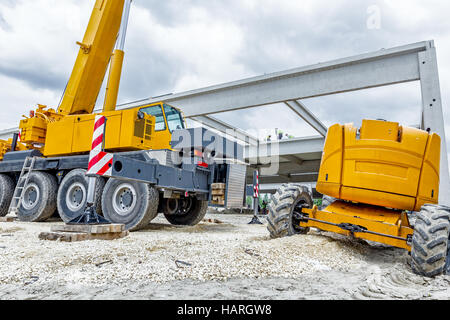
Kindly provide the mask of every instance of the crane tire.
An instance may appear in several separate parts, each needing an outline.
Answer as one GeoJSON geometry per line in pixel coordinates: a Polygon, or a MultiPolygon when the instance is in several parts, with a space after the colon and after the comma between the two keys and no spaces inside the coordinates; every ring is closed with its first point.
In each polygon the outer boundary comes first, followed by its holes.
{"type": "Polygon", "coordinates": [[[295,218],[295,213],[303,208],[312,208],[313,204],[312,195],[307,187],[297,184],[285,184],[272,196],[272,200],[268,207],[269,211],[267,218],[268,223],[267,228],[272,239],[302,234],[306,234],[309,232],[309,228],[303,228],[298,225],[300,221],[295,218]]]}
{"type": "MultiPolygon", "coordinates": [[[[76,169],[69,172],[62,181],[59,187],[57,198],[57,206],[59,215],[66,224],[84,213],[87,201],[88,183],[88,177],[86,177],[86,169],[76,169]]],[[[102,210],[101,201],[102,193],[106,183],[105,179],[102,177],[98,177],[96,181],[94,207],[97,214],[102,214],[102,210]]]]}
{"type": "Polygon", "coordinates": [[[417,214],[412,241],[411,264],[413,272],[419,275],[432,278],[442,274],[447,274],[449,271],[449,247],[450,243],[449,239],[450,231],[450,207],[435,205],[424,205],[417,214]]]}
{"type": "Polygon", "coordinates": [[[35,171],[30,173],[28,182],[23,191],[23,195],[17,214],[20,221],[29,222],[42,222],[47,220],[53,215],[57,208],[56,202],[57,196],[58,185],[56,177],[46,172],[35,171]]]}
{"type": "Polygon", "coordinates": [[[146,227],[158,214],[159,196],[158,190],[148,184],[131,181],[124,181],[116,179],[109,179],[105,186],[102,196],[102,209],[104,217],[113,223],[124,224],[126,229],[130,231],[137,231],[146,227]]]}
{"type": "Polygon", "coordinates": [[[167,204],[169,199],[165,199],[163,206],[164,215],[168,222],[173,225],[184,226],[194,226],[201,222],[204,218],[207,212],[208,208],[208,201],[203,201],[199,200],[195,197],[188,198],[178,200],[183,203],[180,208],[183,208],[176,213],[169,213],[168,205],[167,204]]]}
{"type": "Polygon", "coordinates": [[[9,207],[14,193],[15,185],[14,180],[9,176],[4,174],[0,174],[0,217],[3,217],[7,215],[9,211],[9,207]]]}

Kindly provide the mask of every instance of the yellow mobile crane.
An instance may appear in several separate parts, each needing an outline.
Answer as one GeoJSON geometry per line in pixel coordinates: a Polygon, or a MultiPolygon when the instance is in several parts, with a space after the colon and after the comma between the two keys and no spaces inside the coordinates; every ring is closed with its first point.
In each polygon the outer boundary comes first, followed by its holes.
{"type": "Polygon", "coordinates": [[[296,184],[283,185],[273,197],[269,207],[268,230],[273,238],[298,234],[307,234],[311,227],[405,249],[411,252],[413,271],[419,274],[432,277],[450,271],[449,249],[450,217],[450,208],[438,205],[439,193],[440,154],[441,138],[436,134],[403,126],[397,123],[377,120],[363,120],[360,130],[351,124],[343,125],[337,124],[329,128],[326,140],[316,189],[330,200],[319,209],[313,202],[312,197],[307,188],[296,184]],[[416,222],[414,226],[410,223],[408,214],[415,211],[416,222]]]}
{"type": "Polygon", "coordinates": [[[91,145],[91,134],[90,130],[95,117],[93,113],[99,92],[109,64],[110,70],[103,110],[102,114],[108,117],[108,129],[106,133],[106,150],[126,151],[169,148],[170,134],[170,128],[161,125],[167,116],[165,112],[178,114],[178,121],[177,125],[184,129],[184,123],[178,110],[160,103],[150,106],[142,107],[129,110],[115,111],[124,56],[124,46],[131,0],[96,0],[94,8],[86,32],[82,42],[77,42],[80,48],[75,64],[60,105],[56,110],[41,106],[35,111],[30,113],[31,117],[20,121],[21,137],[21,143],[27,147],[41,150],[45,157],[49,157],[79,154],[89,152],[91,145]],[[138,117],[139,111],[144,111],[143,116],[138,117]],[[158,130],[155,132],[153,128],[156,124],[158,130]],[[117,46],[113,53],[114,46],[117,41],[117,46]]]}
{"type": "MultiPolygon", "coordinates": [[[[0,216],[15,212],[21,220],[35,222],[46,220],[57,211],[65,222],[69,222],[84,212],[88,188],[86,175],[91,147],[95,116],[94,109],[108,66],[110,70],[102,115],[107,118],[104,146],[106,152],[120,152],[148,164],[146,173],[136,167],[136,173],[146,174],[146,179],[137,177],[131,181],[99,178],[95,190],[96,198],[94,206],[97,213],[103,213],[112,222],[125,224],[128,230],[136,230],[146,226],[159,212],[163,212],[172,224],[191,225],[198,223],[205,214],[211,195],[211,184],[216,182],[227,183],[228,164],[207,166],[204,162],[205,143],[201,140],[200,146],[183,142],[183,150],[177,147],[172,134],[181,130],[185,137],[192,133],[186,126],[181,111],[163,102],[117,111],[116,105],[124,56],[124,45],[130,8],[132,0],[96,0],[83,41],[77,43],[80,47],[78,55],[60,105],[55,109],[40,105],[20,122],[21,138],[19,143],[16,138],[0,142],[0,212],[0,216]],[[202,167],[187,164],[187,158],[196,160],[202,167]],[[183,158],[177,163],[170,162],[177,156],[183,158]],[[214,173],[216,168],[221,174],[214,173]]],[[[225,156],[217,151],[217,156],[225,156]]]]}

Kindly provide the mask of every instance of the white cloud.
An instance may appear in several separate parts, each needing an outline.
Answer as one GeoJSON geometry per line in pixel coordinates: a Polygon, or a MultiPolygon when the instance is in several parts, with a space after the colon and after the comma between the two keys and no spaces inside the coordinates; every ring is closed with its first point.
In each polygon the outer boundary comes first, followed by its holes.
{"type": "MultiPolygon", "coordinates": [[[[204,1],[195,0],[134,0],[126,46],[126,55],[119,100],[124,102],[221,83],[281,70],[424,40],[435,39],[438,52],[445,120],[449,124],[450,80],[450,21],[447,17],[450,7],[449,1],[355,0],[330,1],[254,0],[204,1]],[[367,8],[372,5],[380,6],[381,29],[367,29],[367,8]]],[[[37,103],[56,105],[71,71],[78,49],[74,42],[81,40],[93,5],[92,0],[19,0],[0,2],[0,69],[1,127],[15,126],[18,120],[17,110],[24,113],[37,103]]],[[[306,100],[305,104],[326,124],[353,121],[357,124],[365,116],[401,121],[406,124],[415,124],[420,118],[420,90],[416,83],[399,86],[306,100]]],[[[259,109],[231,112],[218,117],[246,130],[284,127],[285,131],[298,135],[315,133],[287,109],[281,106],[272,106],[259,109]]],[[[446,133],[450,143],[450,131],[446,133]]],[[[98,104],[104,100],[100,95],[98,104]]]]}

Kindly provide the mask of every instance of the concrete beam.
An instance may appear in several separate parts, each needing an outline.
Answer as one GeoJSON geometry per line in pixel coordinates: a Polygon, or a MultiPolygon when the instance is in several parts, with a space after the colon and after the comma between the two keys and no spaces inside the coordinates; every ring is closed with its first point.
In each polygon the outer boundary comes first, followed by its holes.
{"type": "Polygon", "coordinates": [[[294,112],[310,125],[320,134],[324,137],[326,137],[328,130],[328,128],[300,101],[288,101],[284,103],[294,112]]]}
{"type": "Polygon", "coordinates": [[[325,137],[317,136],[315,137],[309,137],[283,140],[272,142],[259,143],[259,148],[251,146],[246,146],[244,152],[245,158],[249,160],[251,164],[267,164],[266,160],[279,161],[279,156],[287,156],[298,155],[302,157],[302,159],[313,160],[321,159],[325,141],[325,137]]]}
{"type": "Polygon", "coordinates": [[[422,118],[421,129],[439,134],[441,138],[441,150],[440,173],[440,186],[439,203],[450,206],[450,180],[445,127],[440,86],[439,74],[437,62],[436,49],[431,41],[428,50],[418,54],[418,62],[421,82],[422,100],[422,118]]]}
{"type": "Polygon", "coordinates": [[[242,130],[228,124],[222,121],[210,116],[197,116],[195,117],[191,117],[190,119],[203,124],[222,133],[226,134],[230,136],[247,144],[254,145],[258,145],[259,139],[249,134],[242,130]]]}
{"type": "MultiPolygon", "coordinates": [[[[318,178],[318,173],[305,173],[307,174],[297,175],[293,175],[288,177],[286,176],[276,176],[260,177],[260,184],[272,184],[293,183],[308,183],[317,182],[318,178]]],[[[247,179],[247,183],[251,184],[252,182],[251,180],[247,179]]]]}
{"type": "Polygon", "coordinates": [[[1,130],[0,133],[0,140],[6,140],[10,138],[12,138],[14,133],[19,132],[19,129],[17,128],[13,128],[11,129],[1,130]]]}
{"type": "MultiPolygon", "coordinates": [[[[279,163],[277,175],[287,175],[300,174],[314,172],[319,172],[321,160],[310,160],[308,161],[304,161],[302,165],[299,165],[295,163],[291,162],[279,163]]],[[[247,172],[247,176],[251,177],[254,170],[259,169],[260,171],[260,177],[264,177],[264,172],[262,168],[268,167],[268,165],[252,165],[247,172]]]]}
{"type": "MultiPolygon", "coordinates": [[[[295,100],[297,100],[394,84],[419,80],[420,76],[418,66],[418,53],[428,50],[431,42],[426,41],[413,44],[356,56],[270,74],[176,94],[164,96],[164,101],[181,108],[187,117],[212,114],[295,100]]],[[[128,108],[150,103],[160,102],[161,98],[152,98],[147,100],[120,106],[123,108],[128,108]]]]}

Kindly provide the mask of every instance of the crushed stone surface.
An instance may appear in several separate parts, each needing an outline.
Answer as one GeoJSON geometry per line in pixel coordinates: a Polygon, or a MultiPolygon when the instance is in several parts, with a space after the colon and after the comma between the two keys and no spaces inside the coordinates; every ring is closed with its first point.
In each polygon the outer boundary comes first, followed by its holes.
{"type": "Polygon", "coordinates": [[[450,276],[441,276],[433,279],[417,276],[410,271],[409,256],[405,250],[376,245],[338,235],[313,230],[309,234],[271,240],[265,225],[247,225],[252,216],[240,215],[208,214],[205,221],[194,227],[178,227],[170,225],[163,217],[158,217],[144,230],[132,233],[127,238],[111,241],[89,241],[69,243],[38,240],[39,232],[48,232],[53,224],[63,224],[57,221],[42,223],[0,223],[0,300],[19,299],[361,299],[450,299],[450,276]]]}

